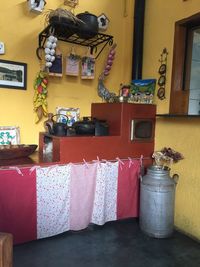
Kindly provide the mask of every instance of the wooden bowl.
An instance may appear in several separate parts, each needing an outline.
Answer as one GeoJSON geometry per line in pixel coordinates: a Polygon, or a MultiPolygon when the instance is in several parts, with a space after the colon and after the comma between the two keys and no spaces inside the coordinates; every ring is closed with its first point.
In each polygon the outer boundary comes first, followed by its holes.
{"type": "Polygon", "coordinates": [[[0,160],[9,159],[14,159],[26,157],[30,156],[36,149],[37,147],[38,146],[33,144],[31,145],[26,145],[22,144],[24,145],[1,145],[0,148],[0,160]]]}

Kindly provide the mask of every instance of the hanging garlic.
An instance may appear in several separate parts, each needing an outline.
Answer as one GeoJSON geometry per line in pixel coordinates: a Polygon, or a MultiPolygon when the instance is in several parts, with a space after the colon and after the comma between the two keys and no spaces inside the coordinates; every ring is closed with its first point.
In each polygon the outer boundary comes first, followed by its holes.
{"type": "Polygon", "coordinates": [[[52,66],[52,62],[55,60],[55,55],[56,51],[55,51],[57,44],[57,40],[58,40],[55,36],[51,35],[47,38],[46,44],[45,42],[45,61],[46,61],[45,65],[48,69],[49,68],[52,66]]]}

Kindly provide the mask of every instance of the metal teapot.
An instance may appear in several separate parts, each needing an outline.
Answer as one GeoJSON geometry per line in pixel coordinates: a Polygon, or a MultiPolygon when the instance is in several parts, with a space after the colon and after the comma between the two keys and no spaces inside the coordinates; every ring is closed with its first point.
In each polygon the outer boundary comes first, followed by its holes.
{"type": "Polygon", "coordinates": [[[52,119],[57,116],[62,116],[66,117],[66,122],[68,121],[68,117],[66,115],[60,114],[56,114],[51,117],[51,121],[49,123],[47,120],[46,125],[48,129],[49,134],[57,136],[66,136],[67,134],[68,128],[67,123],[61,122],[56,122],[56,121],[52,119]]]}

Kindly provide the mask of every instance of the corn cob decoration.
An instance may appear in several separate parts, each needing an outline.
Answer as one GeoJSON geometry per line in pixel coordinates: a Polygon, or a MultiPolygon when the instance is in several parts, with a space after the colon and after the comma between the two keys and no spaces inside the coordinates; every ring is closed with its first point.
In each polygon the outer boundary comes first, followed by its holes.
{"type": "Polygon", "coordinates": [[[42,118],[44,116],[46,117],[48,113],[47,106],[47,96],[48,90],[47,92],[48,79],[48,75],[46,72],[42,71],[40,71],[37,75],[36,80],[35,78],[34,88],[35,92],[34,93],[33,103],[34,107],[34,112],[36,112],[35,124],[36,123],[38,123],[42,118]]]}

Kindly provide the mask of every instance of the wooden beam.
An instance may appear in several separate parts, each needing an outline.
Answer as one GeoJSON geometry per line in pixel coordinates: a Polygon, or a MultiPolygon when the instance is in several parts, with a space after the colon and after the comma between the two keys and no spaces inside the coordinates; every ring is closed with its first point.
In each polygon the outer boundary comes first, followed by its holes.
{"type": "Polygon", "coordinates": [[[12,267],[13,265],[13,238],[12,234],[6,233],[0,233],[0,267],[12,267]]]}

